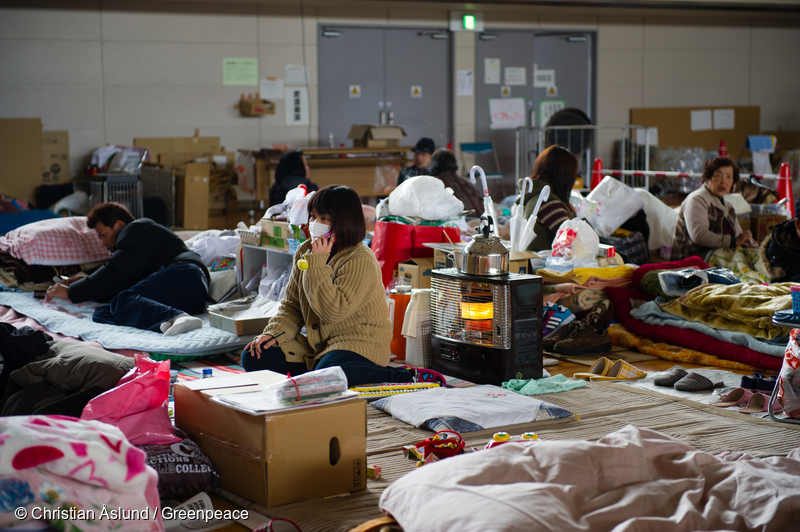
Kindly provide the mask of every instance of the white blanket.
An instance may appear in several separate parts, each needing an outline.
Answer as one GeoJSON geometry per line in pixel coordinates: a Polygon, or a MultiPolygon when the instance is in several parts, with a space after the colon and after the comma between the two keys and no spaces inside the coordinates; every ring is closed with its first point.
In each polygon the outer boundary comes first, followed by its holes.
{"type": "Polygon", "coordinates": [[[579,441],[539,441],[505,444],[494,448],[445,459],[413,471],[391,484],[380,499],[380,508],[395,518],[406,532],[441,530],[525,532],[605,532],[673,532],[707,530],[725,530],[783,532],[800,530],[800,447],[784,458],[755,459],[746,455],[713,456],[657,432],[629,425],[595,442],[579,441]]]}

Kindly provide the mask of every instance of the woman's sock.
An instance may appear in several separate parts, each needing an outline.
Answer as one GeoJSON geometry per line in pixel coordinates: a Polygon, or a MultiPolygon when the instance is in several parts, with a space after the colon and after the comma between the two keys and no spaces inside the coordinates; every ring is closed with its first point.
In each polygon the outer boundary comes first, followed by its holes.
{"type": "Polygon", "coordinates": [[[165,336],[172,336],[188,332],[202,327],[202,320],[184,313],[176,317],[170,326],[165,330],[163,330],[163,323],[162,328],[165,336]]]}
{"type": "Polygon", "coordinates": [[[167,320],[162,323],[161,323],[159,327],[162,333],[165,333],[172,325],[175,319],[174,317],[172,320],[167,320]]]}

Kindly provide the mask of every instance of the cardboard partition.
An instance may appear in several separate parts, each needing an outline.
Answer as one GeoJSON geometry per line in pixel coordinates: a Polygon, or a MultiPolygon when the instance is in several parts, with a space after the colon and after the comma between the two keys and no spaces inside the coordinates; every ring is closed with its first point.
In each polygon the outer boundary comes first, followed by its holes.
{"type": "Polygon", "coordinates": [[[398,276],[407,280],[413,289],[427,289],[431,288],[431,272],[434,268],[434,258],[413,258],[407,261],[398,263],[398,276]]]}
{"type": "Polygon", "coordinates": [[[187,230],[208,230],[209,180],[211,164],[188,163],[184,168],[179,169],[176,173],[176,224],[187,230]]]}
{"type": "Polygon", "coordinates": [[[738,157],[748,135],[756,135],[760,133],[760,106],[704,106],[702,107],[641,108],[630,109],[631,124],[658,128],[658,145],[662,147],[699,147],[708,149],[717,148],[721,140],[725,140],[728,153],[734,158],[738,157]],[[715,110],[733,110],[733,129],[715,129],[713,118],[715,110]],[[696,130],[697,126],[705,129],[705,125],[695,123],[695,130],[692,129],[692,111],[710,111],[712,119],[708,129],[696,130]]]}
{"type": "Polygon", "coordinates": [[[392,147],[399,146],[399,142],[406,134],[401,126],[353,125],[347,137],[353,140],[353,147],[392,147]]]}
{"type": "Polygon", "coordinates": [[[166,167],[177,167],[192,161],[199,157],[220,154],[220,142],[219,137],[201,137],[199,135],[192,137],[141,138],[134,138],[134,146],[141,146],[148,147],[150,151],[150,162],[160,164],[166,167]]]}
{"type": "Polygon", "coordinates": [[[0,119],[0,161],[2,161],[2,171],[0,171],[0,190],[3,194],[17,198],[25,199],[33,205],[37,205],[37,188],[42,182],[42,124],[39,118],[33,119],[0,119]]]}
{"type": "MultiPolygon", "coordinates": [[[[366,489],[366,401],[354,399],[260,415],[251,415],[210,400],[217,395],[258,391],[271,384],[285,380],[285,376],[269,371],[257,371],[245,375],[256,384],[231,388],[192,390],[184,383],[175,384],[175,424],[190,435],[208,457],[221,477],[220,486],[257,503],[268,507],[366,489]]],[[[213,381],[227,376],[203,380],[203,386],[213,386],[213,381]]]]}
{"type": "Polygon", "coordinates": [[[44,185],[54,185],[67,183],[71,181],[69,146],[68,131],[48,131],[42,133],[42,176],[41,183],[44,185]]]}

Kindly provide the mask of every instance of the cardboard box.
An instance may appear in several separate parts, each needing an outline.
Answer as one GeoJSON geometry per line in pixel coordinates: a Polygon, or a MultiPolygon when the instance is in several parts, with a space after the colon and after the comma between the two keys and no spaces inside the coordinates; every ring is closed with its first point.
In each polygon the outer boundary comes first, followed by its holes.
{"type": "Polygon", "coordinates": [[[260,98],[249,98],[243,96],[240,100],[238,106],[241,116],[252,116],[271,115],[275,114],[275,103],[260,98]]]}
{"type": "Polygon", "coordinates": [[[765,237],[771,233],[774,226],[786,220],[786,215],[780,215],[771,214],[767,215],[758,215],[750,214],[750,230],[753,234],[753,239],[760,243],[765,237]]]}
{"type": "Polygon", "coordinates": [[[141,138],[134,138],[134,146],[141,146],[148,147],[150,151],[150,162],[167,167],[179,167],[200,157],[217,155],[221,153],[219,137],[200,137],[197,130],[196,135],[192,137],[141,138]]]}
{"type": "Polygon", "coordinates": [[[52,131],[50,132],[42,132],[42,178],[41,183],[45,185],[62,184],[69,182],[71,180],[68,131],[52,131]]]}
{"type": "Polygon", "coordinates": [[[509,273],[533,274],[533,270],[530,264],[530,259],[542,259],[536,252],[529,252],[511,252],[509,258],[509,273]]]}
{"type": "Polygon", "coordinates": [[[352,125],[348,138],[353,140],[353,147],[394,147],[399,146],[399,140],[407,135],[401,126],[352,125]]]}
{"type": "Polygon", "coordinates": [[[241,312],[242,308],[233,309],[221,309],[216,311],[208,310],[210,326],[229,332],[238,336],[247,335],[257,335],[262,333],[270,321],[270,317],[261,317],[241,319],[235,318],[234,313],[241,312]]]}
{"type": "Polygon", "coordinates": [[[403,278],[410,282],[412,289],[429,289],[431,286],[431,272],[434,267],[434,258],[413,258],[398,264],[398,276],[403,278]]]}
{"type": "Polygon", "coordinates": [[[290,251],[290,246],[289,239],[299,240],[298,238],[300,229],[292,226],[287,222],[274,221],[261,219],[261,246],[287,251],[290,251]]]}
{"type": "Polygon", "coordinates": [[[39,118],[33,119],[0,119],[0,159],[2,166],[0,173],[0,192],[6,195],[27,200],[33,205],[37,205],[37,187],[42,183],[42,124],[39,118]]]}
{"type": "Polygon", "coordinates": [[[211,164],[202,164],[190,163],[176,172],[176,224],[187,230],[208,230],[209,198],[209,177],[211,164]]]}
{"type": "MultiPolygon", "coordinates": [[[[261,505],[268,507],[366,489],[366,401],[354,399],[260,415],[251,415],[212,401],[214,395],[257,391],[286,378],[282,375],[268,371],[257,371],[245,375],[258,384],[233,388],[192,390],[184,383],[175,384],[175,425],[188,433],[210,459],[221,478],[220,486],[261,505]]],[[[214,385],[213,381],[227,377],[203,379],[203,385],[214,385]]]]}

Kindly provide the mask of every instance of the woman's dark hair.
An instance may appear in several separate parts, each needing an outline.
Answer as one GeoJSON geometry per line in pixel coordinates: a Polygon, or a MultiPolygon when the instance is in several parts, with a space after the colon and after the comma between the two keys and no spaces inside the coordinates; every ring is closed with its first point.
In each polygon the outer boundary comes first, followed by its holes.
{"type": "Polygon", "coordinates": [[[279,184],[286,176],[306,177],[306,169],[301,150],[294,150],[284,153],[281,157],[275,169],[275,179],[279,184]]]}
{"type": "Polygon", "coordinates": [[[313,195],[308,204],[308,211],[310,215],[313,210],[319,215],[329,215],[332,220],[332,229],[335,234],[337,249],[344,249],[358,244],[366,237],[366,226],[360,199],[357,193],[352,189],[346,186],[336,185],[330,185],[319,190],[313,195]]]}
{"type": "Polygon", "coordinates": [[[437,176],[449,171],[450,172],[457,172],[458,168],[458,164],[455,155],[451,150],[444,148],[440,148],[434,152],[431,158],[431,163],[429,167],[430,176],[437,176]]]}
{"type": "Polygon", "coordinates": [[[128,209],[124,206],[115,202],[106,202],[97,205],[91,209],[87,216],[87,225],[90,229],[94,229],[99,221],[106,227],[112,227],[118,221],[123,221],[126,225],[134,221],[135,219],[128,209]]]}
{"type": "Polygon", "coordinates": [[[552,192],[564,203],[569,204],[570,193],[576,180],[578,168],[578,160],[570,151],[560,145],[554,145],[547,148],[539,154],[534,163],[531,176],[532,179],[539,179],[549,184],[552,192]]]}
{"type": "Polygon", "coordinates": [[[716,171],[725,167],[733,167],[733,183],[736,183],[739,179],[739,168],[737,163],[728,157],[720,157],[718,156],[706,161],[702,176],[704,182],[710,181],[716,171]]]}

